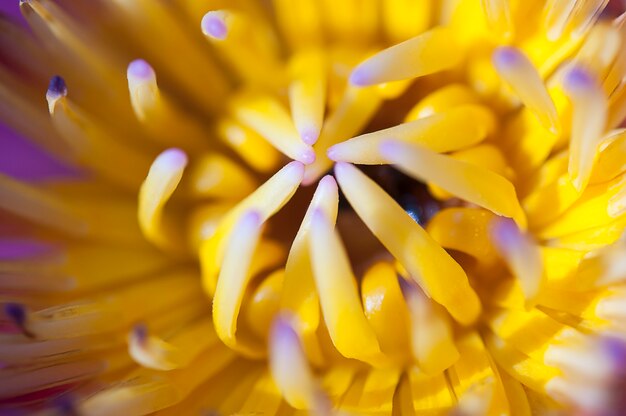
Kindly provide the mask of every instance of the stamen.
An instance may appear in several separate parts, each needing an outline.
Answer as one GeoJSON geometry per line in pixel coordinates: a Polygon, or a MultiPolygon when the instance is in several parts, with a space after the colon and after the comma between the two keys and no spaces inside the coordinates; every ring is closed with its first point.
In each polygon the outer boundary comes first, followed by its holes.
{"type": "Polygon", "coordinates": [[[68,144],[78,161],[83,163],[112,182],[135,192],[150,165],[150,160],[142,153],[123,142],[114,139],[117,135],[103,127],[102,123],[95,120],[87,114],[66,96],[67,90],[64,86],[64,81],[55,75],[50,84],[50,88],[46,94],[51,118],[55,128],[68,144]]]}
{"type": "Polygon", "coordinates": [[[188,161],[185,153],[178,149],[168,149],[162,153],[155,159],[139,192],[138,217],[140,226],[147,239],[162,248],[176,252],[180,252],[182,247],[182,238],[176,230],[163,220],[163,210],[165,205],[171,197],[179,184],[188,161]]]}
{"type": "Polygon", "coordinates": [[[128,67],[127,72],[128,85],[132,107],[138,119],[146,128],[155,140],[163,144],[169,144],[174,136],[182,147],[198,150],[207,148],[212,143],[206,138],[205,128],[179,108],[166,96],[159,89],[155,72],[145,60],[139,59],[131,62],[128,67]]]}
{"type": "Polygon", "coordinates": [[[429,297],[444,306],[456,320],[462,324],[469,324],[476,320],[481,310],[480,302],[476,294],[470,286],[464,271],[402,208],[380,187],[355,167],[346,163],[337,163],[335,167],[336,178],[344,194],[352,207],[370,230],[403,266],[429,297]]]}
{"type": "Polygon", "coordinates": [[[348,86],[345,90],[340,102],[335,109],[325,121],[321,134],[315,148],[320,150],[315,162],[306,168],[303,184],[309,185],[315,182],[331,168],[333,163],[326,155],[325,150],[348,137],[352,137],[364,128],[381,105],[382,99],[376,88],[357,88],[348,86]]]}
{"type": "Polygon", "coordinates": [[[462,50],[456,43],[455,34],[447,28],[439,26],[408,40],[379,52],[356,67],[350,77],[350,82],[356,86],[367,86],[419,77],[449,69],[457,65],[463,59],[462,50]]]}
{"type": "Polygon", "coordinates": [[[411,329],[411,345],[413,355],[417,361],[419,368],[427,374],[433,375],[441,373],[453,365],[460,357],[459,352],[454,343],[451,323],[446,311],[425,296],[423,292],[412,282],[408,282],[400,278],[401,287],[410,313],[411,329]]]}
{"type": "Polygon", "coordinates": [[[496,33],[498,37],[506,41],[511,39],[514,31],[509,0],[482,0],[482,5],[491,29],[496,33]]]}
{"type": "Polygon", "coordinates": [[[253,193],[229,211],[226,217],[222,219],[218,229],[210,239],[203,242],[200,248],[200,260],[204,287],[210,294],[214,294],[217,277],[224,254],[226,241],[234,226],[245,212],[254,210],[260,214],[263,223],[289,201],[300,185],[304,174],[304,166],[299,162],[294,161],[285,166],[253,193]]]}
{"type": "Polygon", "coordinates": [[[318,139],[322,127],[326,100],[326,92],[327,86],[325,57],[319,52],[314,52],[300,52],[293,57],[290,63],[290,69],[292,81],[289,87],[290,108],[293,120],[303,142],[312,146],[318,139]]]}
{"type": "Polygon", "coordinates": [[[319,408],[326,400],[313,374],[304,354],[303,347],[298,335],[285,316],[278,316],[272,325],[269,348],[269,363],[272,376],[279,388],[284,398],[292,407],[302,410],[309,410],[319,408]]]}
{"type": "Polygon", "coordinates": [[[319,310],[319,298],[316,290],[309,250],[312,215],[317,210],[322,210],[330,221],[334,223],[337,217],[339,198],[337,185],[333,177],[329,175],[321,179],[292,244],[285,267],[285,277],[281,297],[281,309],[292,312],[294,318],[293,322],[301,335],[307,354],[313,356],[317,361],[321,360],[320,352],[316,350],[317,341],[312,339],[319,324],[320,315],[319,310]]]}
{"type": "Polygon", "coordinates": [[[330,147],[327,151],[328,157],[332,160],[360,164],[383,164],[387,162],[380,152],[380,144],[391,137],[409,143],[418,143],[436,152],[447,152],[462,149],[480,143],[494,128],[494,117],[489,110],[481,106],[465,106],[402,124],[385,129],[361,135],[330,147]],[[440,139],[446,136],[446,140],[440,139]]]}
{"type": "Polygon", "coordinates": [[[522,229],[526,229],[526,217],[518,202],[514,186],[505,178],[485,168],[452,158],[448,156],[438,154],[420,145],[403,143],[403,142],[393,140],[384,142],[380,146],[380,152],[389,162],[395,165],[402,171],[420,181],[431,182],[455,196],[485,208],[499,215],[513,218],[522,229]]]}
{"type": "Polygon", "coordinates": [[[511,47],[500,47],[494,52],[493,59],[494,64],[500,76],[513,90],[519,97],[523,104],[531,110],[543,125],[556,135],[559,129],[559,120],[556,108],[538,71],[529,59],[520,51],[511,47]]]}
{"type": "Polygon", "coordinates": [[[318,209],[312,213],[309,245],[312,267],[324,319],[334,345],[343,356],[369,362],[378,358],[381,354],[376,335],[365,317],[361,304],[355,277],[352,271],[348,257],[340,238],[334,229],[334,224],[323,211],[318,209]]]}
{"type": "Polygon", "coordinates": [[[147,368],[163,371],[169,371],[186,367],[198,357],[201,353],[219,342],[214,332],[210,318],[206,318],[183,328],[167,342],[150,334],[145,324],[136,324],[128,335],[128,350],[131,357],[139,364],[147,368]]]}
{"type": "Polygon", "coordinates": [[[209,197],[238,200],[252,193],[258,186],[257,181],[251,174],[240,165],[227,156],[220,154],[216,152],[212,152],[199,157],[193,161],[188,173],[185,188],[188,189],[191,195],[205,198],[209,197]]]}
{"type": "Polygon", "coordinates": [[[529,308],[533,306],[541,288],[543,280],[543,261],[539,248],[530,235],[524,234],[512,220],[501,218],[495,218],[491,223],[491,229],[490,236],[496,249],[500,254],[518,281],[524,293],[526,300],[526,307],[529,308]]]}
{"type": "Polygon", "coordinates": [[[571,32],[572,35],[579,37],[583,35],[595,22],[599,17],[602,11],[610,0],[551,0],[546,3],[545,10],[546,15],[545,20],[545,24],[547,31],[548,40],[555,41],[562,37],[567,32],[571,32]]]}
{"type": "Polygon", "coordinates": [[[217,334],[224,343],[232,348],[237,348],[236,332],[237,328],[237,320],[248,283],[251,277],[249,269],[252,259],[263,229],[263,215],[259,212],[251,210],[242,214],[239,220],[234,226],[226,246],[213,300],[213,318],[217,334]]]}
{"type": "Polygon", "coordinates": [[[591,75],[581,68],[574,68],[564,77],[563,88],[571,100],[573,109],[571,135],[569,151],[570,155],[568,169],[569,176],[575,188],[580,192],[585,188],[590,178],[597,152],[597,147],[606,127],[607,113],[608,104],[607,99],[601,87],[591,75]]]}
{"type": "Polygon", "coordinates": [[[16,303],[8,303],[4,305],[4,312],[5,316],[9,318],[14,325],[19,328],[22,333],[29,338],[33,338],[36,336],[27,328],[28,314],[26,308],[24,305],[16,303]]]}
{"type": "Polygon", "coordinates": [[[273,172],[280,163],[282,156],[276,149],[255,131],[228,118],[224,118],[218,122],[217,133],[222,141],[234,151],[249,165],[254,169],[264,173],[273,172]]]}
{"type": "Polygon", "coordinates": [[[269,96],[249,95],[235,98],[231,104],[232,112],[238,120],[257,132],[278,150],[290,158],[301,162],[306,165],[313,163],[317,157],[312,147],[302,141],[286,109],[276,100],[269,96]]]}
{"type": "Polygon", "coordinates": [[[50,113],[52,113],[55,104],[57,100],[63,97],[67,96],[67,87],[63,78],[59,76],[53,76],[50,81],[48,89],[46,94],[46,98],[48,102],[49,108],[50,113]]]}
{"type": "Polygon", "coordinates": [[[201,21],[202,32],[224,59],[232,66],[235,71],[243,80],[253,84],[259,84],[273,88],[282,87],[284,70],[278,58],[278,48],[274,33],[261,19],[253,19],[239,10],[231,9],[227,10],[217,10],[208,12],[201,21]],[[249,64],[254,61],[254,65],[249,64]]]}
{"type": "Polygon", "coordinates": [[[7,176],[0,174],[0,208],[26,220],[75,236],[84,236],[88,231],[89,226],[85,220],[57,197],[38,188],[15,180],[7,176]]]}

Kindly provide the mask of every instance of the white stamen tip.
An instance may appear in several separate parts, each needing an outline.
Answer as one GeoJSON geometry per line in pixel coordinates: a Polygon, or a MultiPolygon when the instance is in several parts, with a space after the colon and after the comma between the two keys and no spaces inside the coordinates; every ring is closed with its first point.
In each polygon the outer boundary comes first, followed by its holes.
{"type": "Polygon", "coordinates": [[[188,158],[185,152],[177,148],[171,148],[162,152],[155,160],[155,165],[174,170],[182,169],[186,166],[188,162],[188,158]]]}

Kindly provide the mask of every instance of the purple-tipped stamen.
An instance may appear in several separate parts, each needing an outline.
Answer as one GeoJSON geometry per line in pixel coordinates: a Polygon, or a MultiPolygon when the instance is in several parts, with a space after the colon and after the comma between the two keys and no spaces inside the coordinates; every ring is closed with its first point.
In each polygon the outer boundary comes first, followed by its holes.
{"type": "Polygon", "coordinates": [[[58,98],[67,96],[67,87],[65,81],[61,76],[56,75],[51,78],[49,85],[47,94],[51,98],[58,98]]]}

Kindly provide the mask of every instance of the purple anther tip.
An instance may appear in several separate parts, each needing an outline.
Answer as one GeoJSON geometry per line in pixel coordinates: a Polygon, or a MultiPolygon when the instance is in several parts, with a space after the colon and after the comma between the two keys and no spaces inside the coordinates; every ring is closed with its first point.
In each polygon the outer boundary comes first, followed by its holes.
{"type": "Polygon", "coordinates": [[[299,338],[291,323],[291,321],[288,316],[280,315],[274,320],[272,326],[271,335],[271,339],[275,342],[287,342],[290,344],[299,343],[299,338]]]}
{"type": "Polygon", "coordinates": [[[586,70],[582,68],[578,67],[573,67],[565,76],[564,82],[567,87],[572,88],[584,88],[593,85],[594,79],[592,75],[586,70]]]}
{"type": "Polygon", "coordinates": [[[140,343],[142,343],[146,341],[148,337],[149,332],[147,326],[143,323],[137,323],[133,328],[133,333],[134,335],[140,343]]]}
{"type": "Polygon", "coordinates": [[[515,65],[519,60],[521,54],[516,48],[510,47],[500,47],[495,50],[493,54],[493,60],[496,66],[506,66],[515,65]]]}
{"type": "Polygon", "coordinates": [[[129,76],[142,79],[148,79],[154,77],[154,71],[152,67],[145,60],[141,59],[136,59],[129,64],[127,72],[129,76]]]}
{"type": "Polygon", "coordinates": [[[366,86],[370,84],[370,74],[367,68],[361,66],[357,66],[352,72],[349,80],[352,85],[359,86],[366,86]]]}
{"type": "Polygon", "coordinates": [[[8,303],[4,305],[4,311],[5,315],[19,327],[23,327],[26,322],[27,315],[25,307],[21,304],[17,303],[8,303]]]}
{"type": "Polygon", "coordinates": [[[318,139],[319,135],[316,129],[310,128],[306,129],[304,129],[301,133],[301,137],[303,142],[307,144],[312,146],[318,139]]]}
{"type": "Polygon", "coordinates": [[[56,97],[67,96],[67,87],[65,81],[61,76],[56,75],[51,78],[49,83],[48,92],[50,96],[56,97]]]}
{"type": "Polygon", "coordinates": [[[615,374],[626,375],[626,343],[624,340],[613,337],[607,337],[602,339],[602,349],[610,358],[614,365],[615,374]]]}
{"type": "Polygon", "coordinates": [[[500,217],[495,219],[492,223],[491,230],[492,237],[497,245],[504,247],[511,247],[519,242],[520,234],[520,230],[511,218],[500,217]]]}
{"type": "Polygon", "coordinates": [[[223,40],[227,37],[228,29],[224,21],[217,14],[209,12],[205,15],[202,20],[201,25],[203,32],[208,35],[216,39],[223,40]]]}

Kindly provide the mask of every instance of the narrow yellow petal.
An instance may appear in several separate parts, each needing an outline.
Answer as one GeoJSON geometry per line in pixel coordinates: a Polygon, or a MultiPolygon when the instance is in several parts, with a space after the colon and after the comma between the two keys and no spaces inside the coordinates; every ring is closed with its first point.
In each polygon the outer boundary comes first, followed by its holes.
{"type": "Polygon", "coordinates": [[[403,80],[427,75],[454,67],[459,63],[463,57],[461,50],[456,43],[455,34],[452,30],[444,27],[436,27],[415,37],[377,53],[372,57],[357,66],[351,74],[350,81],[353,85],[364,86],[379,84],[387,82],[403,80]]]}
{"type": "Polygon", "coordinates": [[[316,290],[309,250],[309,244],[311,229],[311,222],[313,214],[318,209],[322,210],[331,222],[336,222],[339,197],[336,182],[332,176],[325,176],[320,181],[296,236],[293,241],[285,267],[285,280],[281,300],[281,308],[290,311],[293,315],[294,321],[303,340],[305,351],[315,362],[319,362],[321,358],[318,345],[314,335],[318,327],[320,318],[319,305],[319,297],[316,290]]]}
{"type": "Polygon", "coordinates": [[[296,332],[290,324],[288,318],[280,316],[274,321],[270,337],[270,354],[269,363],[272,375],[285,400],[294,408],[306,410],[313,409],[320,406],[325,399],[306,359],[301,342],[296,332]]]}
{"type": "Polygon", "coordinates": [[[526,304],[527,308],[533,307],[544,280],[544,266],[539,248],[530,235],[522,232],[512,220],[500,218],[492,220],[490,234],[494,245],[514,275],[518,280],[526,298],[526,304]]]}
{"type": "Polygon", "coordinates": [[[570,145],[569,150],[570,154],[568,172],[575,188],[580,192],[586,187],[590,178],[597,153],[599,143],[606,127],[607,115],[607,98],[596,80],[590,74],[579,68],[574,68],[566,76],[564,80],[564,88],[572,103],[573,109],[570,145]]]}
{"type": "Polygon", "coordinates": [[[320,51],[307,51],[294,55],[290,62],[290,69],[292,81],[289,87],[290,108],[294,123],[302,139],[306,144],[313,145],[318,139],[322,127],[326,102],[327,77],[326,72],[326,59],[320,51]]]}
{"type": "Polygon", "coordinates": [[[441,373],[452,365],[459,359],[460,355],[453,338],[452,324],[447,313],[442,307],[426,297],[420,289],[413,286],[409,283],[405,283],[403,292],[410,312],[411,331],[411,345],[413,355],[417,361],[419,367],[425,374],[434,375],[441,373]]]}
{"type": "Polygon", "coordinates": [[[482,0],[483,10],[484,8],[487,20],[492,30],[496,33],[498,37],[506,41],[511,39],[514,33],[513,19],[511,13],[511,6],[509,0],[482,0]]]}
{"type": "Polygon", "coordinates": [[[182,238],[174,227],[163,221],[163,208],[174,192],[179,184],[188,161],[185,153],[178,149],[168,149],[162,153],[155,159],[139,192],[138,217],[140,226],[147,239],[159,247],[177,252],[182,251],[182,238]]]}
{"type": "Polygon", "coordinates": [[[309,245],[311,260],[318,294],[320,298],[322,313],[334,345],[341,354],[346,357],[359,359],[366,362],[378,359],[381,354],[378,342],[375,334],[364,314],[359,295],[355,277],[352,271],[348,257],[333,224],[323,211],[317,210],[312,214],[309,245]]]}
{"type": "Polygon", "coordinates": [[[256,131],[279,151],[292,159],[299,161],[305,164],[312,164],[316,158],[315,152],[312,147],[302,141],[286,109],[273,97],[249,94],[239,96],[231,102],[231,111],[238,120],[250,128],[256,131]]]}
{"type": "Polygon", "coordinates": [[[225,243],[235,224],[244,212],[253,210],[259,212],[263,222],[289,201],[301,183],[304,173],[304,166],[299,162],[294,161],[285,166],[254,192],[243,200],[222,219],[218,227],[208,240],[202,241],[200,249],[200,263],[202,268],[203,284],[209,294],[213,294],[215,290],[217,277],[224,254],[225,243]]]}
{"type": "Polygon", "coordinates": [[[259,212],[249,211],[242,215],[235,225],[226,246],[213,301],[213,318],[217,334],[224,343],[232,348],[236,349],[237,345],[236,337],[237,325],[237,320],[246,289],[251,276],[249,270],[251,261],[263,228],[262,218],[259,212]]]}
{"type": "Polygon", "coordinates": [[[419,180],[431,182],[452,194],[467,201],[483,207],[499,215],[514,219],[522,229],[526,229],[526,217],[519,204],[515,189],[507,179],[487,169],[461,161],[453,159],[448,156],[438,154],[420,145],[408,144],[398,141],[387,141],[380,144],[380,150],[384,157],[403,171],[419,180]]]}
{"type": "Polygon", "coordinates": [[[495,50],[493,56],[493,60],[496,68],[500,76],[513,90],[519,97],[523,104],[531,110],[537,117],[543,126],[551,130],[556,133],[559,129],[559,120],[556,108],[540,75],[530,60],[520,51],[514,48],[508,47],[502,47],[495,50]]]}
{"type": "Polygon", "coordinates": [[[447,152],[462,149],[477,144],[486,138],[493,130],[494,118],[490,111],[481,106],[468,105],[456,108],[437,114],[405,123],[385,129],[361,135],[330,147],[327,152],[328,156],[331,160],[362,164],[382,164],[387,162],[380,152],[380,144],[385,140],[392,138],[405,142],[420,144],[436,152],[447,152]]]}
{"type": "Polygon", "coordinates": [[[463,324],[469,324],[477,319],[481,309],[478,297],[470,286],[466,275],[462,268],[381,188],[354,166],[344,163],[338,163],[335,168],[336,177],[343,192],[355,211],[373,233],[389,251],[406,269],[422,288],[427,295],[445,307],[456,320],[463,324]]]}

